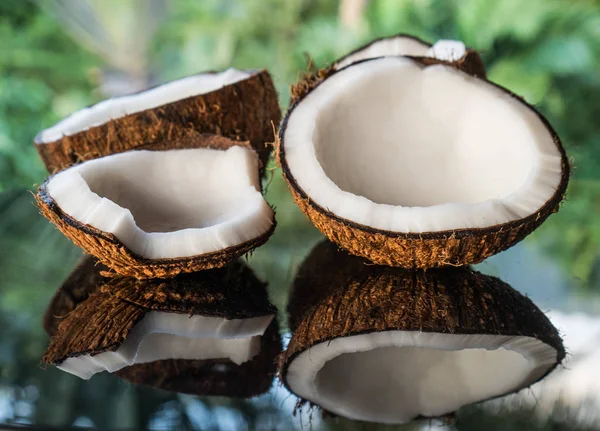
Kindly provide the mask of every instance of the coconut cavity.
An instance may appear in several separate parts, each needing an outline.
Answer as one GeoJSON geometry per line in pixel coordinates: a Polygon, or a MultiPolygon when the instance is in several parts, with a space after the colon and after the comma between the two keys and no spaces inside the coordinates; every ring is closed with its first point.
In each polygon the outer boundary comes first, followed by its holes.
{"type": "Polygon", "coordinates": [[[405,423],[419,416],[436,417],[452,412],[468,404],[518,390],[535,382],[556,364],[557,357],[556,350],[540,341],[529,337],[512,337],[426,333],[415,331],[390,331],[382,333],[351,336],[316,345],[296,357],[288,369],[286,378],[289,386],[300,396],[316,402],[325,409],[351,419],[387,423],[405,423]]]}
{"type": "Polygon", "coordinates": [[[565,352],[557,331],[543,313],[528,299],[497,278],[486,276],[466,268],[419,272],[370,265],[366,260],[338,250],[335,244],[323,242],[312,251],[300,268],[293,286],[288,307],[292,337],[282,360],[281,376],[285,385],[296,395],[333,413],[357,420],[390,423],[404,423],[418,417],[434,417],[451,413],[463,406],[517,391],[534,383],[551,371],[564,358],[565,352]]]}
{"type": "Polygon", "coordinates": [[[164,84],[139,93],[106,100],[88,108],[78,111],[55,125],[40,132],[35,141],[40,144],[45,144],[103,124],[112,120],[195,96],[208,93],[248,78],[252,75],[250,72],[233,69],[229,69],[220,73],[203,73],[191,76],[164,84]]]}
{"type": "Polygon", "coordinates": [[[553,134],[536,113],[521,101],[486,81],[467,75],[449,66],[435,65],[426,67],[408,58],[388,57],[359,63],[333,74],[313,90],[289,113],[281,134],[285,161],[292,179],[315,203],[341,218],[380,230],[417,233],[470,228],[483,228],[524,218],[539,210],[558,190],[563,172],[562,154],[555,142],[553,134]]]}
{"type": "MultiPolygon", "coordinates": [[[[88,161],[63,171],[49,178],[39,190],[39,201],[45,215],[58,225],[64,233],[89,252],[97,256],[108,266],[125,275],[138,275],[143,269],[137,270],[136,265],[143,266],[157,259],[182,259],[219,253],[217,267],[222,265],[266,240],[274,228],[274,213],[261,194],[258,170],[258,159],[254,151],[246,147],[233,146],[226,150],[204,148],[163,151],[131,151],[88,161]],[[115,240],[105,246],[97,246],[94,238],[112,234],[115,240]],[[132,262],[124,261],[120,254],[129,254],[132,262]],[[114,242],[122,244],[125,249],[117,249],[114,242]],[[228,249],[237,250],[227,257],[228,249]]],[[[190,268],[175,268],[169,273],[194,270],[193,264],[190,268]]],[[[151,271],[146,276],[165,276],[151,271]]]]}

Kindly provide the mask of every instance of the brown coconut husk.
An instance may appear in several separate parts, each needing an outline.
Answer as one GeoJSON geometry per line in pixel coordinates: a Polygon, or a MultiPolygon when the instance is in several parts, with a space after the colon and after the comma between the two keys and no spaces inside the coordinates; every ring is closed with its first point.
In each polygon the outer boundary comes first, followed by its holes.
{"type": "Polygon", "coordinates": [[[195,133],[219,135],[240,142],[249,141],[252,148],[258,152],[263,170],[266,166],[271,149],[270,143],[274,141],[273,124],[279,124],[281,114],[276,91],[270,76],[265,69],[243,80],[212,92],[180,100],[175,102],[122,117],[49,143],[41,143],[39,135],[35,140],[36,147],[41,158],[50,173],[55,173],[72,165],[100,157],[163,142],[184,142],[179,140],[195,133]]]}
{"type": "MultiPolygon", "coordinates": [[[[86,283],[88,296],[78,295],[71,304],[75,305],[59,320],[54,318],[44,328],[53,337],[41,363],[61,364],[66,358],[117,350],[134,326],[151,310],[172,312],[189,315],[200,315],[240,319],[276,314],[277,310],[269,302],[265,283],[258,280],[252,270],[241,260],[222,268],[193,274],[186,274],[167,280],[139,280],[131,278],[119,278],[105,279],[100,276],[98,266],[90,267],[90,260],[86,260],[83,266],[95,275],[84,278],[88,280],[95,279],[98,283],[86,283]]],[[[122,369],[114,374],[133,382],[173,391],[203,395],[220,395],[246,397],[257,395],[269,389],[277,368],[277,358],[282,348],[278,324],[275,318],[261,339],[261,349],[258,355],[239,366],[227,359],[219,358],[212,360],[187,360],[173,359],[133,365],[122,369]]],[[[54,315],[63,310],[61,302],[53,300],[45,315],[54,315]]],[[[55,297],[71,287],[75,277],[70,276],[61,287],[55,297]]]]}
{"type": "Polygon", "coordinates": [[[557,362],[545,375],[552,371],[565,357],[565,350],[557,330],[545,315],[532,301],[497,278],[481,274],[469,268],[434,269],[424,272],[372,265],[366,260],[339,250],[335,244],[325,241],[316,246],[301,266],[294,282],[288,307],[292,336],[286,351],[282,354],[280,377],[287,388],[286,370],[297,355],[314,346],[337,338],[369,333],[396,330],[439,333],[523,336],[536,338],[557,350],[557,362]]]}
{"type": "Polygon", "coordinates": [[[227,359],[201,360],[180,360],[176,359],[150,362],[146,364],[136,364],[117,371],[115,375],[136,384],[149,386],[169,391],[197,395],[223,396],[245,398],[256,396],[268,391],[277,372],[277,358],[282,349],[282,345],[278,323],[275,318],[261,338],[260,352],[252,359],[242,364],[238,365],[227,359]]]}
{"type": "Polygon", "coordinates": [[[66,279],[58,289],[52,298],[46,311],[43,318],[43,329],[51,336],[55,334],[59,324],[77,305],[84,301],[103,284],[109,280],[100,273],[108,271],[107,267],[100,263],[94,256],[84,255],[66,279]]]}
{"type": "Polygon", "coordinates": [[[113,234],[102,231],[91,226],[80,222],[62,211],[48,192],[47,185],[52,177],[48,177],[40,187],[36,196],[36,200],[42,215],[56,225],[61,232],[87,253],[92,255],[119,275],[140,278],[169,278],[181,273],[186,273],[222,267],[265,243],[275,230],[276,224],[275,219],[269,230],[261,236],[237,245],[213,252],[181,258],[155,259],[144,258],[127,247],[113,234]]]}
{"type": "MultiPolygon", "coordinates": [[[[524,218],[484,228],[463,229],[417,233],[408,233],[380,230],[339,217],[311,200],[295,181],[291,173],[285,157],[285,146],[284,137],[288,119],[301,101],[324,80],[338,72],[330,68],[320,80],[299,82],[302,91],[298,90],[299,97],[289,109],[281,125],[276,146],[276,157],[295,202],[314,225],[332,241],[338,244],[353,254],[365,257],[375,264],[417,269],[435,268],[446,266],[460,266],[478,263],[491,256],[507,249],[519,242],[541,225],[550,215],[558,211],[560,204],[564,199],[570,175],[570,165],[564,148],[557,134],[545,117],[523,99],[506,89],[492,82],[487,81],[534,112],[546,127],[561,155],[562,167],[561,181],[554,195],[536,212],[524,218]]],[[[424,57],[408,57],[421,64],[425,67],[436,64],[447,64],[484,79],[484,73],[479,69],[483,64],[478,54],[470,50],[466,56],[456,62],[451,63],[424,57]]]]}

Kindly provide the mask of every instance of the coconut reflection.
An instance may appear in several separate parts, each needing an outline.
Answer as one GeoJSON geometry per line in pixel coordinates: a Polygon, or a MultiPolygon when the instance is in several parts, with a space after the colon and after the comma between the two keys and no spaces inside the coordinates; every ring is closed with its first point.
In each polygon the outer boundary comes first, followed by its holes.
{"type": "Polygon", "coordinates": [[[259,281],[247,265],[239,261],[220,269],[182,275],[168,280],[157,279],[141,280],[120,277],[108,278],[103,276],[104,267],[89,257],[81,262],[54,295],[44,319],[44,329],[52,337],[43,361],[85,379],[105,370],[131,381],[173,391],[206,395],[252,396],[268,391],[276,370],[276,358],[282,349],[275,309],[269,302],[265,284],[259,281]]]}
{"type": "Polygon", "coordinates": [[[543,313],[528,299],[497,278],[483,275],[468,268],[456,268],[415,272],[371,265],[361,258],[348,255],[329,242],[321,242],[310,254],[300,268],[292,289],[289,306],[291,339],[284,356],[282,375],[284,384],[299,397],[335,414],[357,420],[390,423],[404,423],[418,417],[436,417],[450,413],[465,405],[515,392],[543,378],[564,358],[565,353],[558,333],[543,313]]]}

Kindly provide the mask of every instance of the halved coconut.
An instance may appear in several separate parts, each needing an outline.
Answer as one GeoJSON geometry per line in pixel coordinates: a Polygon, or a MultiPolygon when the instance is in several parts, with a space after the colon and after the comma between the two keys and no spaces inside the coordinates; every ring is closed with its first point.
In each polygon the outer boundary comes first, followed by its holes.
{"type": "Polygon", "coordinates": [[[430,54],[431,44],[417,37],[402,33],[387,37],[376,39],[342,57],[333,64],[333,69],[340,69],[357,62],[368,59],[389,56],[403,56],[424,57],[430,54]]]}
{"type": "MultiPolygon", "coordinates": [[[[240,260],[223,268],[183,275],[167,280],[155,279],[142,281],[131,278],[115,278],[100,284],[87,284],[89,296],[69,311],[56,327],[50,325],[45,329],[54,334],[42,362],[56,364],[61,369],[85,379],[101,371],[115,372],[121,370],[120,376],[136,382],[150,384],[167,389],[198,393],[213,390],[218,394],[227,389],[240,396],[268,389],[276,369],[275,359],[281,348],[277,324],[274,320],[276,309],[269,303],[265,285],[257,280],[250,268],[240,260]],[[173,380],[163,381],[169,376],[156,374],[157,370],[169,371],[173,376],[173,380]],[[191,373],[186,384],[182,381],[185,369],[191,373]],[[254,382],[253,387],[248,387],[237,378],[254,382]],[[185,367],[177,373],[176,368],[180,365],[185,367]]],[[[55,314],[56,310],[48,310],[46,314],[55,314]]]]}
{"type": "MultiPolygon", "coordinates": [[[[256,153],[251,149],[235,145],[226,150],[204,148],[164,151],[131,151],[88,161],[57,173],[46,180],[38,190],[38,200],[42,213],[76,244],[121,275],[143,278],[172,276],[181,272],[189,272],[222,266],[264,243],[275,229],[274,213],[261,194],[256,153]]],[[[213,137],[226,145],[232,141],[222,137],[213,137]]]]}
{"type": "Polygon", "coordinates": [[[267,143],[274,141],[273,124],[279,124],[280,110],[275,89],[268,71],[244,71],[229,69],[220,73],[209,72],[183,78],[136,94],[110,99],[76,112],[53,126],[40,132],[35,139],[36,147],[49,172],[53,173],[80,162],[137,148],[143,145],[177,141],[191,133],[217,134],[237,141],[248,141],[258,153],[262,166],[266,166],[271,148],[267,143]]]}
{"type": "Polygon", "coordinates": [[[541,379],[563,360],[565,353],[559,334],[544,314],[528,299],[498,279],[467,269],[436,269],[425,272],[414,272],[396,268],[369,265],[367,261],[338,250],[334,244],[327,242],[318,245],[301,267],[294,284],[289,306],[291,339],[282,359],[281,378],[288,389],[301,398],[335,414],[358,420],[387,423],[404,423],[419,417],[436,417],[450,413],[465,405],[515,392],[541,379]]]}
{"type": "Polygon", "coordinates": [[[290,108],[280,128],[278,157],[285,178],[297,203],[315,225],[333,241],[355,254],[364,256],[378,264],[418,268],[468,264],[478,262],[515,244],[535,229],[553,212],[557,211],[566,189],[569,175],[569,163],[559,138],[544,117],[522,99],[503,88],[444,63],[428,65],[421,59],[402,57],[385,57],[362,61],[333,72],[314,86],[290,108]]]}

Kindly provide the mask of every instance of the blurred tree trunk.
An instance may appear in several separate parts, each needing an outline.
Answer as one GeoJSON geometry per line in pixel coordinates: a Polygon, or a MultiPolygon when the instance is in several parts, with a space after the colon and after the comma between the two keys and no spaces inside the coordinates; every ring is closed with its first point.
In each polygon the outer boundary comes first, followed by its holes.
{"type": "Polygon", "coordinates": [[[343,27],[355,31],[359,30],[363,22],[364,13],[368,2],[368,0],[340,0],[339,9],[339,19],[343,27]]]}

